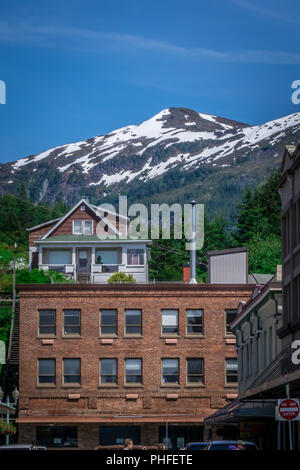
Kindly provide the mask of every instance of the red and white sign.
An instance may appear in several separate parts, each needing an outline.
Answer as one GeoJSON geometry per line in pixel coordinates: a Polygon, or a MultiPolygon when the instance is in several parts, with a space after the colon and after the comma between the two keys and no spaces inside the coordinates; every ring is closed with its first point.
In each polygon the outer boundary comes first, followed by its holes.
{"type": "Polygon", "coordinates": [[[285,398],[287,399],[282,399],[278,400],[278,406],[279,420],[282,421],[289,421],[300,420],[300,410],[299,399],[285,398]]]}

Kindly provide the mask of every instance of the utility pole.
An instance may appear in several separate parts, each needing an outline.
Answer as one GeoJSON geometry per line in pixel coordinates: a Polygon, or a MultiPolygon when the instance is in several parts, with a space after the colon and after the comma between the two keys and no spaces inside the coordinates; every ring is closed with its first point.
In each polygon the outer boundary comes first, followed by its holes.
{"type": "Polygon", "coordinates": [[[190,279],[189,284],[197,284],[196,275],[196,206],[197,202],[193,200],[190,204],[192,205],[192,238],[190,244],[191,244],[190,255],[190,279]]]}

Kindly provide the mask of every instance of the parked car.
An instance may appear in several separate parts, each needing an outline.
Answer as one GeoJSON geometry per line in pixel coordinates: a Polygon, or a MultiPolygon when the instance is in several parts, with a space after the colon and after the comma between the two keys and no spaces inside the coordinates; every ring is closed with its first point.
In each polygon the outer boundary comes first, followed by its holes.
{"type": "Polygon", "coordinates": [[[205,442],[190,442],[186,444],[186,447],[184,447],[184,450],[189,450],[194,451],[201,450],[205,450],[205,449],[207,446],[208,442],[207,441],[205,442]]]}
{"type": "Polygon", "coordinates": [[[46,450],[46,447],[39,446],[35,446],[30,444],[12,444],[10,445],[4,445],[0,446],[0,451],[20,451],[18,450],[25,451],[38,450],[38,451],[42,450],[46,450]]]}
{"type": "MultiPolygon", "coordinates": [[[[236,450],[233,448],[236,448],[241,441],[233,440],[225,440],[223,441],[212,441],[208,442],[204,450],[236,450]]],[[[256,444],[252,442],[246,441],[242,441],[243,443],[244,448],[243,450],[251,451],[255,451],[259,450],[256,444]]]]}

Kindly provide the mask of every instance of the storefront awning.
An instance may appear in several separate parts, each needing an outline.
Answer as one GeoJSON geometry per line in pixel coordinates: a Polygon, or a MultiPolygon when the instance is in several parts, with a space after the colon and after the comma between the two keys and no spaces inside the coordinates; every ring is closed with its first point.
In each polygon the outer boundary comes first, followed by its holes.
{"type": "Polygon", "coordinates": [[[119,415],[109,416],[81,415],[83,416],[73,415],[48,416],[43,415],[19,416],[16,421],[18,423],[82,423],[108,423],[112,424],[117,423],[166,423],[192,423],[199,424],[204,422],[204,418],[210,413],[208,412],[201,414],[189,414],[167,415],[119,415]]]}
{"type": "Polygon", "coordinates": [[[238,399],[237,399],[230,403],[220,410],[219,410],[204,420],[205,424],[210,425],[214,424],[229,423],[237,423],[248,419],[252,420],[256,418],[274,418],[275,414],[274,407],[273,403],[261,403],[261,404],[242,402],[238,399]]]}

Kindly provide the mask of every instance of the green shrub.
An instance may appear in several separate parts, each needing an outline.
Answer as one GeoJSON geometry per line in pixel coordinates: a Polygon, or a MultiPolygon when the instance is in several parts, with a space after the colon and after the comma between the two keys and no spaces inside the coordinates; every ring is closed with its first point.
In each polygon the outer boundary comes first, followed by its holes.
{"type": "Polygon", "coordinates": [[[136,281],[132,274],[127,274],[123,272],[116,272],[108,279],[108,283],[112,284],[125,283],[136,283],[136,281]]]}

